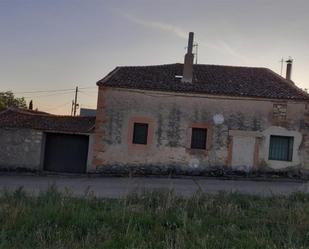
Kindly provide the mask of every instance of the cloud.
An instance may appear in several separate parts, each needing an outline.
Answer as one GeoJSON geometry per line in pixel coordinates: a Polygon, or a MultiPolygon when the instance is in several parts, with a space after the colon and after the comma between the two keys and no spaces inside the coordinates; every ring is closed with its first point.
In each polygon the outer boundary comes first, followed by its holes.
{"type": "Polygon", "coordinates": [[[227,54],[234,57],[239,59],[244,62],[247,62],[248,60],[246,57],[239,53],[224,41],[222,40],[220,40],[215,43],[210,43],[202,41],[199,41],[199,44],[209,48],[217,51],[224,54],[227,54]]]}
{"type": "Polygon", "coordinates": [[[142,26],[148,27],[159,30],[173,33],[177,36],[184,39],[187,39],[188,35],[187,32],[186,32],[180,28],[173,25],[167,24],[161,22],[151,21],[147,21],[127,14],[122,14],[125,18],[134,23],[138,24],[142,26]]]}
{"type": "MultiPolygon", "coordinates": [[[[130,15],[126,13],[120,12],[120,15],[133,23],[149,28],[155,29],[158,30],[165,32],[172,33],[178,37],[183,39],[187,39],[188,37],[188,32],[177,26],[161,22],[156,21],[152,21],[146,20],[130,15]]],[[[206,47],[209,49],[215,50],[221,53],[230,55],[231,56],[235,57],[243,61],[244,62],[248,62],[247,58],[240,54],[227,43],[224,41],[220,40],[216,42],[207,42],[199,39],[198,44],[206,47]]]]}

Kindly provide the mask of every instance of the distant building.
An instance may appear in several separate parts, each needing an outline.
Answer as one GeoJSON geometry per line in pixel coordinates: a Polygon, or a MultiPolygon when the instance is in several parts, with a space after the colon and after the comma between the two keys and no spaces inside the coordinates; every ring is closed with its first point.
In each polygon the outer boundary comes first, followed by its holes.
{"type": "Polygon", "coordinates": [[[84,116],[95,117],[96,115],[96,109],[81,108],[80,111],[80,116],[84,116]]]}

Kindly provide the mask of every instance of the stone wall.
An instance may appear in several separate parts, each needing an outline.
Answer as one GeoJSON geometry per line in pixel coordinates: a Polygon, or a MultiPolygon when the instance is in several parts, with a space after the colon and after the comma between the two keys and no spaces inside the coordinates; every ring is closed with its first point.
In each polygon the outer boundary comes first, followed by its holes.
{"type": "MultiPolygon", "coordinates": [[[[277,163],[263,160],[266,144],[269,139],[269,133],[262,133],[270,127],[284,127],[287,132],[291,131],[300,132],[301,126],[304,122],[305,104],[301,102],[278,102],[270,100],[216,96],[218,97],[193,94],[179,94],[145,91],[105,88],[101,87],[99,93],[94,150],[92,163],[96,169],[101,170],[108,167],[123,168],[133,166],[159,168],[169,167],[187,170],[203,170],[215,167],[234,167],[236,154],[252,152],[252,156],[243,157],[249,162],[253,161],[250,170],[265,167],[276,169],[280,168],[277,163]],[[132,121],[145,118],[151,125],[153,134],[147,146],[134,146],[130,140],[132,121]],[[207,151],[190,150],[190,129],[196,126],[203,126],[208,127],[207,151]],[[216,117],[223,118],[222,123],[216,121],[216,117]],[[234,151],[238,148],[249,150],[247,151],[234,151]],[[243,140],[247,143],[237,147],[243,140]],[[247,136],[254,138],[243,139],[247,136]]],[[[308,167],[308,156],[304,158],[302,135],[296,149],[297,157],[297,163],[293,162],[292,166],[308,167]]]]}
{"type": "Polygon", "coordinates": [[[39,170],[41,166],[41,157],[43,134],[42,132],[33,130],[25,129],[8,129],[0,128],[0,169],[3,170],[24,169],[27,170],[39,170]]]}

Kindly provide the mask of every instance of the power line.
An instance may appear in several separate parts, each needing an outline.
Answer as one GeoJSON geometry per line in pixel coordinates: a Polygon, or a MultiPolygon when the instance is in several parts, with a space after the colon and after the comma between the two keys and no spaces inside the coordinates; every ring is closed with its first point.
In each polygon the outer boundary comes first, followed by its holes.
{"type": "MultiPolygon", "coordinates": [[[[93,98],[96,96],[91,96],[91,94],[87,94],[87,92],[94,93],[96,92],[90,91],[86,90],[88,89],[97,89],[97,86],[82,86],[84,87],[76,88],[71,88],[55,89],[43,90],[23,91],[17,92],[9,91],[14,94],[23,95],[23,94],[27,95],[22,97],[28,100],[47,97],[57,96],[62,95],[66,95],[70,94],[75,93],[74,99],[72,102],[72,107],[71,114],[72,115],[76,116],[77,110],[79,106],[77,102],[77,92],[81,92],[80,89],[83,89],[82,94],[93,98]],[[33,94],[39,94],[37,95],[31,95],[33,94]]],[[[67,105],[71,102],[71,101],[57,106],[45,109],[47,111],[58,109],[67,105]]]]}
{"type": "Polygon", "coordinates": [[[96,105],[89,105],[81,104],[81,108],[90,108],[95,109],[96,107],[96,105]]]}
{"type": "Polygon", "coordinates": [[[82,87],[78,89],[95,89],[93,88],[97,89],[99,87],[82,87]]]}
{"type": "Polygon", "coordinates": [[[38,98],[45,97],[56,96],[68,94],[71,94],[75,91],[73,90],[69,91],[71,92],[60,92],[51,94],[47,94],[32,96],[26,96],[22,98],[26,98],[24,99],[38,98]]]}
{"type": "Polygon", "coordinates": [[[58,109],[67,105],[71,103],[71,101],[65,103],[64,104],[58,105],[55,107],[50,108],[46,109],[43,110],[45,111],[49,111],[58,109]]]}
{"type": "Polygon", "coordinates": [[[74,88],[72,89],[65,89],[49,90],[44,90],[36,91],[20,92],[14,92],[12,93],[19,94],[25,94],[40,93],[44,93],[57,92],[61,92],[70,91],[74,90],[74,88]]]}
{"type": "MultiPolygon", "coordinates": [[[[75,91],[75,88],[69,88],[65,89],[58,89],[42,90],[27,91],[21,92],[15,92],[11,91],[15,94],[24,94],[41,93],[45,93],[60,92],[75,91]]],[[[82,87],[79,89],[93,89],[98,87],[82,87]]]]}
{"type": "Polygon", "coordinates": [[[92,97],[93,98],[97,96],[97,92],[96,95],[93,91],[94,94],[84,93],[86,92],[82,91],[79,90],[80,93],[82,93],[82,95],[87,95],[85,96],[92,97]]]}

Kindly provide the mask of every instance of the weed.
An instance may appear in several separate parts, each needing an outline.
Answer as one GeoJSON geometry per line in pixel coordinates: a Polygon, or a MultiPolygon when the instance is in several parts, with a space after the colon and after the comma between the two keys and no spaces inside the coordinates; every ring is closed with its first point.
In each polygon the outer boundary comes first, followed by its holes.
{"type": "Polygon", "coordinates": [[[83,198],[74,198],[69,191],[62,193],[58,192],[56,187],[52,185],[47,191],[41,193],[36,197],[26,194],[21,188],[14,192],[4,191],[0,192],[0,249],[15,248],[116,248],[156,248],[161,249],[210,248],[309,248],[309,195],[299,193],[288,197],[259,197],[237,194],[220,193],[216,195],[208,195],[199,193],[188,199],[179,198],[172,192],[157,192],[134,194],[129,195],[120,200],[106,199],[97,199],[91,191],[86,191],[83,198]]]}

